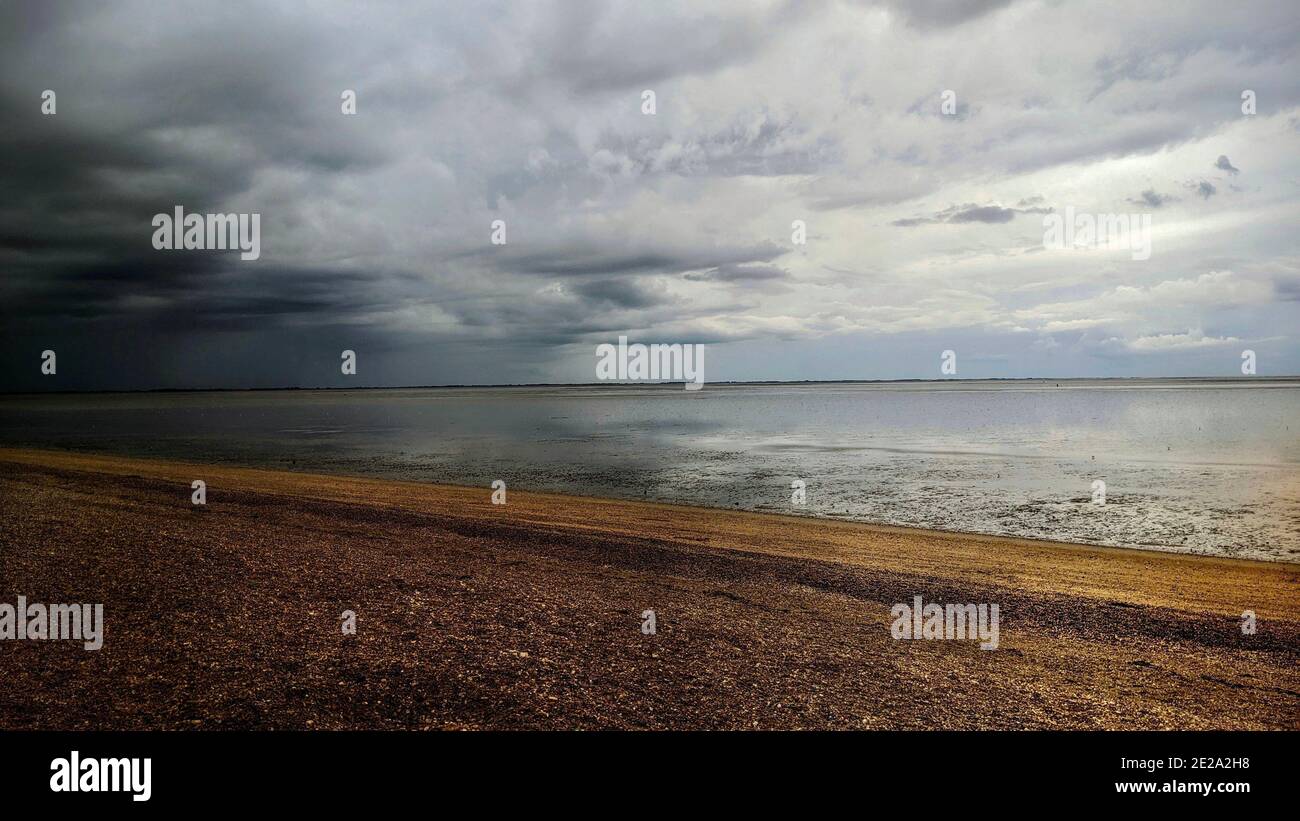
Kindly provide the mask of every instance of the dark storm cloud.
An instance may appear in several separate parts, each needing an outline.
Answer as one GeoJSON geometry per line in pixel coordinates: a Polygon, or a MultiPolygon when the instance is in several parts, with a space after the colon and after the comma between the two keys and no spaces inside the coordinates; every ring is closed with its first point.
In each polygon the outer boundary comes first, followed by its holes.
{"type": "Polygon", "coordinates": [[[1008,223],[1017,216],[1023,214],[1044,214],[1052,212],[1052,208],[1035,205],[1024,207],[1005,207],[993,204],[987,205],[979,205],[971,203],[960,205],[953,205],[930,216],[905,218],[894,221],[890,224],[899,227],[913,227],[925,224],[944,223],[954,224],[975,223],[1000,224],[1008,223]]]}
{"type": "Polygon", "coordinates": [[[603,304],[620,308],[633,309],[650,307],[669,301],[665,294],[654,291],[649,287],[630,280],[597,280],[599,281],[582,282],[571,286],[572,292],[582,297],[594,307],[599,307],[603,304]]]}
{"type": "Polygon", "coordinates": [[[651,250],[629,253],[612,252],[597,245],[567,247],[519,252],[495,249],[474,253],[498,270],[524,274],[552,277],[585,277],[597,275],[642,273],[678,273],[744,263],[768,262],[785,253],[785,249],[769,242],[750,246],[712,247],[703,244],[698,248],[651,250]]]}
{"type": "Polygon", "coordinates": [[[1132,203],[1148,206],[1152,208],[1159,208],[1170,202],[1176,202],[1177,198],[1170,195],[1161,194],[1152,189],[1148,189],[1141,192],[1137,198],[1129,198],[1128,201],[1132,203]]]}
{"type": "MultiPolygon", "coordinates": [[[[455,86],[441,75],[422,85],[419,71],[381,84],[372,79],[390,50],[382,32],[368,38],[339,20],[353,11],[340,5],[325,24],[253,6],[214,10],[205,24],[180,7],[105,7],[87,3],[22,6],[2,37],[8,47],[0,57],[0,119],[12,126],[0,131],[0,172],[20,195],[0,201],[0,262],[7,272],[0,286],[7,339],[42,334],[52,326],[67,349],[82,335],[121,335],[128,326],[139,340],[225,332],[268,340],[297,327],[354,327],[384,316],[434,319],[428,334],[494,335],[505,327],[519,344],[564,343],[608,325],[601,312],[651,308],[671,301],[664,292],[634,278],[774,259],[784,251],[767,243],[639,242],[639,251],[570,237],[467,252],[434,248],[452,271],[423,276],[402,269],[408,258],[331,260],[338,252],[318,249],[323,230],[312,213],[316,196],[344,219],[375,221],[372,230],[348,225],[380,253],[392,244],[394,227],[359,205],[377,193],[351,181],[402,163],[454,163],[458,158],[401,136],[407,118],[435,113],[455,86]],[[230,252],[154,251],[151,218],[181,205],[189,213],[262,212],[263,260],[245,264],[230,252]],[[506,276],[553,279],[600,277],[570,289],[566,299],[475,296],[463,277],[484,269],[506,276]],[[366,120],[340,116],[342,88],[355,88],[366,120]],[[56,115],[42,115],[40,92],[49,87],[58,94],[56,115]],[[151,38],[141,37],[141,14],[151,18],[151,38]]],[[[481,92],[502,88],[508,108],[563,87],[589,94],[711,72],[751,58],[774,33],[768,15],[648,15],[642,25],[626,20],[635,45],[608,36],[609,9],[589,4],[562,4],[530,38],[535,50],[526,69],[514,66],[510,49],[467,21],[462,47],[482,76],[481,92]]],[[[499,201],[556,195],[600,197],[603,177],[588,167],[591,157],[567,130],[553,128],[542,146],[546,160],[474,178],[475,169],[446,166],[455,184],[481,184],[481,199],[494,211],[499,201]]],[[[691,144],[716,174],[790,173],[813,169],[812,149],[793,144],[791,123],[770,119],[754,128],[737,122],[691,144]]],[[[683,173],[684,165],[652,169],[654,146],[605,135],[603,144],[623,148],[648,172],[683,173]]],[[[356,253],[356,244],[339,240],[343,254],[356,253]]],[[[402,35],[400,19],[382,22],[402,35]]],[[[393,326],[388,337],[410,334],[393,326]]],[[[661,136],[658,151],[673,150],[661,136]]]]}
{"type": "MultiPolygon", "coordinates": [[[[19,196],[0,199],[0,262],[7,272],[0,290],[15,312],[13,326],[62,317],[106,322],[116,316],[134,316],[141,330],[217,325],[228,328],[264,326],[283,315],[311,315],[326,323],[369,304],[365,282],[375,279],[345,272],[262,265],[256,282],[242,276],[237,254],[226,252],[157,252],[151,246],[153,216],[183,206],[188,213],[230,212],[229,203],[249,191],[260,172],[289,168],[300,174],[333,175],[383,162],[378,146],[341,127],[323,128],[327,106],[315,105],[291,83],[273,83],[270,78],[291,75],[304,45],[276,25],[247,32],[241,49],[214,38],[161,39],[149,53],[113,53],[105,41],[86,44],[70,31],[96,8],[76,3],[22,8],[16,30],[26,35],[0,62],[0,138],[0,174],[19,196]],[[57,114],[42,115],[39,91],[48,87],[57,93],[57,114]],[[312,285],[316,276],[328,277],[327,289],[312,285]],[[59,59],[40,59],[42,48],[59,59]]],[[[267,213],[262,228],[274,236],[277,216],[267,213]]]]}
{"type": "MultiPolygon", "coordinates": [[[[1084,4],[1002,1],[793,2],[794,0],[365,4],[321,0],[307,12],[266,2],[17,2],[0,5],[0,389],[336,383],[338,350],[353,347],[379,383],[589,379],[589,352],[576,350],[630,331],[649,339],[792,343],[788,353],[764,358],[764,377],[801,378],[811,350],[835,334],[933,333],[941,351],[950,327],[1015,327],[1023,335],[1113,314],[1054,291],[1086,281],[1079,255],[1036,253],[1033,269],[1008,266],[1048,202],[1101,209],[1130,197],[1171,220],[1218,219],[1158,243],[1160,258],[1125,275],[1139,291],[1164,277],[1205,289],[1199,278],[1214,258],[1237,266],[1296,256],[1290,233],[1296,176],[1287,123],[1299,103],[1298,22],[1282,5],[1251,3],[1232,16],[1211,3],[1123,8],[1122,24],[1104,25],[1084,4]],[[261,259],[243,262],[236,251],[154,251],[152,216],[182,206],[187,212],[261,214],[261,259]],[[1213,196],[1237,170],[1224,153],[1211,176],[1205,159],[1226,151],[1247,152],[1259,185],[1213,196]],[[43,382],[32,363],[43,348],[58,348],[61,378],[43,382]],[[1185,198],[1208,200],[1175,205],[1158,180],[1188,180],[1185,198]],[[942,89],[957,90],[958,117],[937,114],[942,89]],[[1242,89],[1258,91],[1259,116],[1238,112],[1242,89]],[[489,226],[498,218],[508,224],[509,243],[494,247],[489,226]],[[356,117],[340,112],[340,92],[358,93],[356,117]],[[657,92],[657,114],[640,113],[642,90],[657,92]],[[41,114],[41,91],[55,90],[57,114],[41,114]],[[792,224],[807,221],[807,244],[792,242],[792,224]],[[944,224],[936,231],[897,231],[895,227],[944,224]]],[[[1161,332],[1139,317],[1107,332],[1126,338],[1161,332]]]]}
{"type": "Polygon", "coordinates": [[[982,206],[972,206],[969,205],[954,209],[949,209],[950,213],[939,216],[943,222],[958,223],[979,222],[988,223],[1006,223],[1019,214],[1037,214],[1050,213],[1051,209],[1039,207],[1025,208],[1004,208],[996,205],[982,206]]]}
{"type": "Polygon", "coordinates": [[[1239,173],[1239,169],[1233,166],[1229,159],[1226,155],[1220,155],[1215,163],[1215,167],[1221,170],[1223,170],[1233,175],[1239,173]]]}

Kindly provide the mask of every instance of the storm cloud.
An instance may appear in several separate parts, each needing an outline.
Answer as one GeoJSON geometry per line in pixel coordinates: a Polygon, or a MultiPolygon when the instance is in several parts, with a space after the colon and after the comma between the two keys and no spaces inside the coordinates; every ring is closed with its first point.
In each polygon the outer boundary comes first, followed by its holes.
{"type": "Polygon", "coordinates": [[[1251,3],[1229,16],[1207,1],[1165,10],[1123,3],[1063,4],[1026,0],[894,2],[538,3],[378,5],[328,1],[292,12],[272,3],[20,2],[0,6],[0,391],[340,385],[339,350],[358,350],[360,384],[590,382],[593,345],[619,337],[713,344],[711,380],[932,377],[942,349],[970,350],[971,376],[1232,373],[1234,345],[1255,347],[1267,373],[1300,372],[1296,179],[1300,177],[1300,21],[1287,3],[1251,3]],[[1042,216],[1068,208],[1092,214],[1154,210],[1152,258],[1043,248],[1042,216]],[[154,250],[151,219],[182,205],[187,213],[260,213],[261,259],[218,250],[154,250]],[[39,373],[43,349],[59,352],[57,379],[39,373]],[[1171,335],[1171,321],[1197,331],[1196,345],[1171,335]],[[1242,110],[1246,89],[1258,100],[1254,114],[1242,110]],[[356,113],[343,113],[345,92],[355,93],[356,113]]]}

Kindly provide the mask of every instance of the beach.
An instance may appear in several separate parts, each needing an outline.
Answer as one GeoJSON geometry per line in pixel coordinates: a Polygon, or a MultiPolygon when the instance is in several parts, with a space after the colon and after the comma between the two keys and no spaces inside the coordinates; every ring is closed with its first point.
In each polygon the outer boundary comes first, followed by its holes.
{"type": "Polygon", "coordinates": [[[104,604],[103,648],[91,651],[72,641],[0,641],[6,685],[0,693],[0,729],[1296,729],[1300,715],[1300,565],[967,534],[763,513],[509,490],[506,505],[493,505],[489,488],[10,448],[0,452],[0,599],[104,604]],[[898,640],[891,635],[891,608],[917,596],[928,602],[996,603],[1001,617],[997,650],[970,640],[898,640]],[[193,480],[206,484],[206,505],[191,504],[193,480]],[[355,636],[340,630],[343,610],[356,613],[355,636]],[[1244,611],[1255,613],[1256,633],[1242,633],[1244,611]],[[655,632],[644,633],[645,611],[654,611],[655,632]]]}

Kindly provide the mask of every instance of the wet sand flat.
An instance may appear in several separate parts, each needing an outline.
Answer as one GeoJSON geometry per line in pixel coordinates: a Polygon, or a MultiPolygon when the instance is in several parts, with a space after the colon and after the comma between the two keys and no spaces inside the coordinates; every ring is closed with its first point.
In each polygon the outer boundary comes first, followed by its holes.
{"type": "Polygon", "coordinates": [[[1300,721],[1300,566],[873,526],[808,518],[510,491],[507,505],[491,505],[491,490],[27,450],[0,450],[0,601],[104,603],[104,649],[88,652],[72,641],[0,641],[0,727],[56,729],[239,728],[1170,728],[1296,728],[1300,721]],[[1000,649],[982,651],[975,641],[897,641],[890,636],[890,607],[918,596],[935,603],[998,603],[1000,649]],[[189,502],[194,478],[207,482],[207,506],[189,502]],[[339,631],[342,610],[357,613],[356,636],[339,631]],[[1255,611],[1258,633],[1242,635],[1241,613],[1255,611]],[[642,634],[642,611],[655,610],[657,634],[642,634]]]}

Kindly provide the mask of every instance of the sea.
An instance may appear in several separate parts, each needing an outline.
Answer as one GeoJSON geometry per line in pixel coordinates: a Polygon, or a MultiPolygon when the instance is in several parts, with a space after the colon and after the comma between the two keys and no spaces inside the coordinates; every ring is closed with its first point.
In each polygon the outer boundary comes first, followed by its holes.
{"type": "Polygon", "coordinates": [[[58,394],[0,396],[0,444],[379,477],[484,487],[502,479],[508,488],[675,503],[958,531],[1289,562],[1300,560],[1300,379],[1251,378],[709,384],[701,391],[684,391],[681,384],[58,394]]]}

